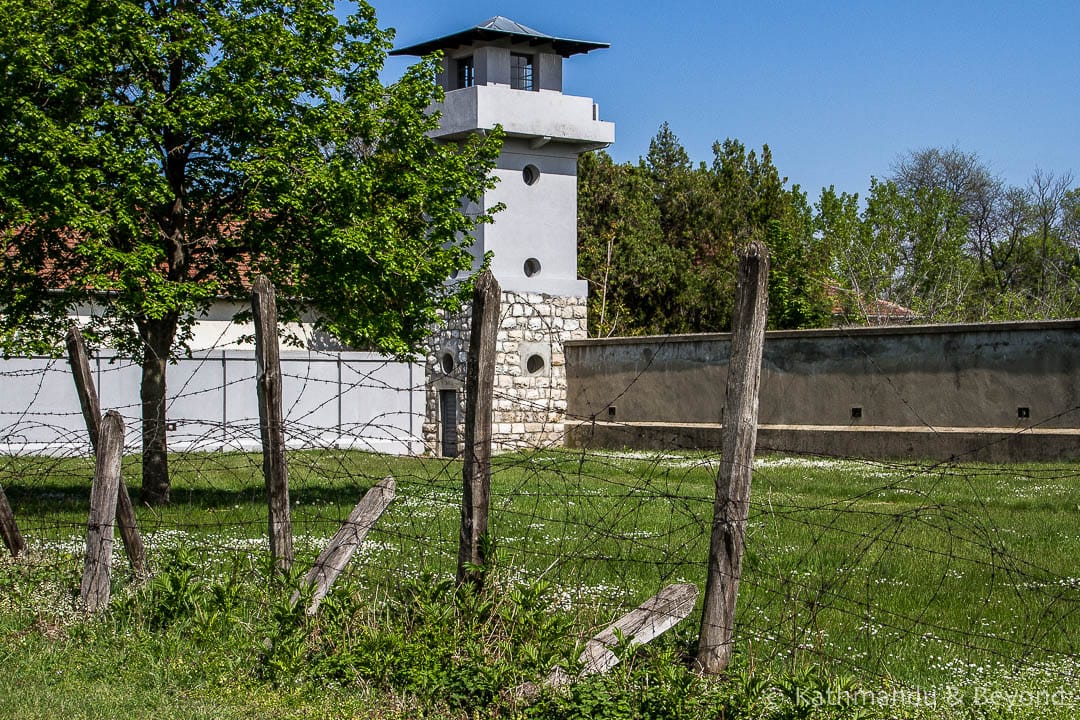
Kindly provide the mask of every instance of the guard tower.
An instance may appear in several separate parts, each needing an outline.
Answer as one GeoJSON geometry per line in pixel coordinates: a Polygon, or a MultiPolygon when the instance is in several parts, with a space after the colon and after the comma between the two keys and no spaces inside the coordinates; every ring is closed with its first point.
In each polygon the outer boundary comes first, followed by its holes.
{"type": "MultiPolygon", "coordinates": [[[[609,46],[605,43],[556,38],[497,15],[480,25],[437,39],[393,50],[392,55],[425,55],[442,50],[443,62],[438,81],[445,91],[444,102],[435,109],[442,115],[435,137],[450,143],[501,126],[506,137],[494,174],[500,182],[483,197],[484,207],[506,204],[493,223],[476,229],[474,250],[478,262],[486,252],[492,252],[492,270],[503,290],[503,316],[499,335],[493,427],[495,445],[501,449],[562,443],[566,397],[563,341],[585,337],[587,283],[577,278],[577,159],[580,154],[614,142],[614,123],[599,121],[599,110],[591,98],[563,95],[563,59],[609,46]]],[[[450,319],[447,328],[432,340],[428,361],[428,396],[425,440],[436,453],[451,456],[460,450],[458,431],[468,339],[467,317],[450,319]]]]}

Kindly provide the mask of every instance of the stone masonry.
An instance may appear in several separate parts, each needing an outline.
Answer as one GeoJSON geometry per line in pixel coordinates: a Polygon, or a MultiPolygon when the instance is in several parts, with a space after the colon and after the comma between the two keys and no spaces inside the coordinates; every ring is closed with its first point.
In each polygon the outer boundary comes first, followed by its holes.
{"type": "MultiPolygon", "coordinates": [[[[565,442],[567,395],[564,342],[586,338],[586,298],[503,291],[499,330],[497,335],[495,382],[493,402],[493,451],[501,452],[527,448],[562,446],[565,442]]],[[[428,451],[438,455],[448,455],[446,444],[456,444],[456,455],[463,450],[464,392],[471,311],[467,308],[432,336],[426,359],[427,392],[423,440],[428,451]],[[456,432],[444,425],[443,413],[454,413],[456,432]]]]}

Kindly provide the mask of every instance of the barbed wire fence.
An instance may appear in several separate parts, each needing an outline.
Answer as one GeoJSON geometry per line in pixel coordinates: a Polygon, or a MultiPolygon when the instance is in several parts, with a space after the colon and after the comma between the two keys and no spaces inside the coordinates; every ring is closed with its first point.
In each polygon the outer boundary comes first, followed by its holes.
{"type": "MultiPolygon", "coordinates": [[[[1080,552],[1080,466],[1070,462],[1027,466],[895,461],[790,453],[756,459],[735,636],[736,662],[742,667],[816,664],[887,682],[904,682],[914,666],[929,675],[976,678],[993,673],[1035,673],[1074,687],[1080,670],[1080,578],[1068,561],[1080,552]],[[1042,531],[1028,537],[1031,513],[1045,514],[1042,531]]],[[[718,451],[569,449],[554,443],[496,456],[492,461],[491,531],[498,582],[548,580],[562,603],[598,624],[626,611],[671,582],[692,582],[703,588],[718,451]]],[[[457,556],[461,500],[461,461],[429,454],[422,430],[426,382],[421,368],[350,353],[313,351],[282,356],[292,521],[299,565],[306,567],[365,492],[388,474],[397,480],[397,497],[347,571],[361,582],[384,588],[430,576],[452,577],[457,556]]],[[[238,557],[268,557],[259,423],[251,353],[221,346],[170,367],[171,506],[137,508],[151,570],[180,550],[203,559],[210,574],[238,557]]],[[[0,416],[0,482],[26,544],[17,559],[3,559],[52,586],[55,603],[73,603],[86,540],[86,519],[94,461],[66,361],[35,358],[6,363],[0,377],[6,396],[0,416]]],[[[101,352],[93,360],[103,408],[119,411],[127,428],[123,474],[129,489],[140,487],[137,366],[101,352]]],[[[117,549],[115,585],[134,584],[117,549]]],[[[520,401],[496,387],[495,400],[520,401]]],[[[4,603],[30,602],[7,595],[4,603]]]]}

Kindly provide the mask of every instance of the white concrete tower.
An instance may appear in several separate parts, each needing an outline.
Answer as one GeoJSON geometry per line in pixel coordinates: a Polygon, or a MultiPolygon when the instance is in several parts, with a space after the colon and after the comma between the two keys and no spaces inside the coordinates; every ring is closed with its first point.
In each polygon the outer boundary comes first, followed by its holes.
{"type": "MultiPolygon", "coordinates": [[[[562,59],[609,46],[605,44],[553,37],[500,16],[452,35],[394,50],[393,55],[423,55],[442,50],[443,65],[437,81],[446,91],[436,138],[450,142],[501,126],[506,136],[494,173],[500,182],[482,198],[485,208],[504,202],[505,210],[496,214],[494,223],[476,229],[474,250],[477,258],[492,252],[492,270],[503,290],[503,316],[499,340],[494,424],[495,443],[501,449],[562,443],[566,395],[562,342],[585,337],[587,283],[577,277],[577,159],[580,154],[614,142],[614,123],[600,121],[598,109],[591,98],[563,95],[562,59]]],[[[434,340],[428,362],[429,388],[425,438],[432,450],[443,455],[456,454],[468,329],[453,320],[434,340]]]]}

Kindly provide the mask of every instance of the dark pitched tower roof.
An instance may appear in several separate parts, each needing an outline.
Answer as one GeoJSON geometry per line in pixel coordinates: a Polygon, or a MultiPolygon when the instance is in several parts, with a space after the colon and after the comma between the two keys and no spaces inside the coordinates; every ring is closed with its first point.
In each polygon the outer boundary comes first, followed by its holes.
{"type": "Polygon", "coordinates": [[[564,57],[610,47],[608,43],[559,38],[543,33],[502,16],[496,16],[476,26],[450,35],[405,47],[395,49],[389,54],[393,56],[413,55],[422,56],[435,51],[451,49],[477,42],[489,42],[505,38],[515,43],[527,43],[531,46],[550,44],[556,52],[564,57]]]}

